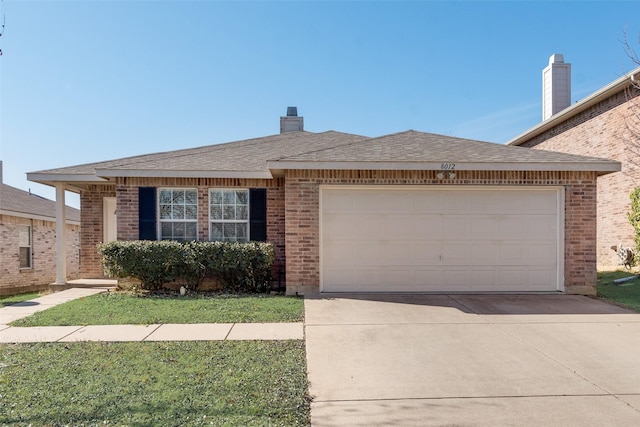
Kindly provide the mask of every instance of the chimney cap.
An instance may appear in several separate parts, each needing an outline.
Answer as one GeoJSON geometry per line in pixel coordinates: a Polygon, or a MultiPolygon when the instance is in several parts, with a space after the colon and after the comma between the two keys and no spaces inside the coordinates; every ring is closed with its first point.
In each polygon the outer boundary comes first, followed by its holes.
{"type": "Polygon", "coordinates": [[[289,117],[297,117],[297,107],[293,106],[289,106],[291,107],[287,107],[287,114],[285,114],[289,117]]]}

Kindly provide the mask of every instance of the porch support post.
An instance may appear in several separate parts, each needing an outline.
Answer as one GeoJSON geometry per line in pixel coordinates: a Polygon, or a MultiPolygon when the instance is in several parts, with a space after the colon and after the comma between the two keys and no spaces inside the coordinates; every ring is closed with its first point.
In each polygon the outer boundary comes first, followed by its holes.
{"type": "Polygon", "coordinates": [[[55,189],[56,187],[56,280],[55,284],[65,284],[67,276],[66,241],[66,229],[65,192],[63,184],[56,184],[55,189]]]}

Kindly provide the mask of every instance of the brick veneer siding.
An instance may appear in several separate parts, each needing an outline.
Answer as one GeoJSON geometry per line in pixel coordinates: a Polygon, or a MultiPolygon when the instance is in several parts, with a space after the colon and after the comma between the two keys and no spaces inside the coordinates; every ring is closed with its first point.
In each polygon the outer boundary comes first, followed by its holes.
{"type": "Polygon", "coordinates": [[[103,199],[106,197],[116,197],[115,185],[92,185],[80,193],[81,207],[81,248],[80,271],[83,278],[103,278],[104,274],[96,246],[104,240],[103,214],[103,199]]]}
{"type": "Polygon", "coordinates": [[[209,241],[209,188],[267,188],[267,240],[273,244],[276,254],[276,261],[280,266],[285,264],[284,222],[284,182],[282,178],[276,179],[249,179],[195,178],[117,178],[116,183],[117,204],[118,218],[117,231],[119,240],[137,240],[139,235],[138,222],[138,187],[196,188],[198,192],[198,238],[202,241],[209,241]]]}
{"type": "Polygon", "coordinates": [[[287,294],[315,292],[319,291],[319,186],[323,184],[380,185],[491,185],[565,186],[565,292],[571,294],[595,294],[596,272],[596,172],[518,172],[456,171],[456,180],[439,180],[436,176],[437,171],[337,171],[329,170],[309,171],[287,170],[285,179],[286,253],[287,294]]]}
{"type": "MultiPolygon", "coordinates": [[[[0,295],[6,295],[45,289],[56,280],[56,245],[55,222],[51,221],[39,220],[7,215],[0,215],[0,295]],[[19,269],[19,227],[22,225],[32,226],[32,269],[19,269]]],[[[67,275],[71,279],[80,278],[79,264],[80,234],[78,225],[66,224],[67,275]]]]}
{"type": "Polygon", "coordinates": [[[628,125],[633,123],[640,111],[640,91],[635,89],[628,91],[622,90],[579,114],[525,142],[520,146],[611,159],[622,162],[622,171],[598,177],[597,232],[597,264],[600,269],[618,268],[618,259],[611,246],[621,244],[634,248],[633,229],[627,220],[627,214],[630,210],[630,194],[634,187],[640,184],[640,169],[638,168],[640,144],[640,127],[636,127],[636,132],[631,132],[628,125]]]}

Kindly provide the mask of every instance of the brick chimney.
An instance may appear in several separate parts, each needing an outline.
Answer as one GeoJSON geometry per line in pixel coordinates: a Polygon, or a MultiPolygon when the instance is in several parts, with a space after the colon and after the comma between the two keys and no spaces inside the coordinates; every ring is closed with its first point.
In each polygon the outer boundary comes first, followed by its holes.
{"type": "Polygon", "coordinates": [[[564,58],[562,54],[554,54],[550,57],[548,66],[542,70],[543,98],[542,102],[543,114],[543,120],[546,120],[555,114],[563,110],[571,105],[571,64],[564,62],[564,58]]]}
{"type": "Polygon", "coordinates": [[[302,131],[304,130],[303,117],[298,117],[297,112],[297,107],[287,107],[287,116],[280,116],[280,132],[281,134],[289,132],[302,131]]]}

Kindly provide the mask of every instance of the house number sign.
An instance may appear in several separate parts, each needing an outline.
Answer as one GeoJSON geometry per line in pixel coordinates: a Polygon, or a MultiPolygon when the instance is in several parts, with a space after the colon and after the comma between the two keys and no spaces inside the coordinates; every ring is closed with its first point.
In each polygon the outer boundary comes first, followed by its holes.
{"type": "Polygon", "coordinates": [[[452,171],[450,170],[455,170],[455,163],[441,163],[440,169],[443,170],[452,171]]]}

